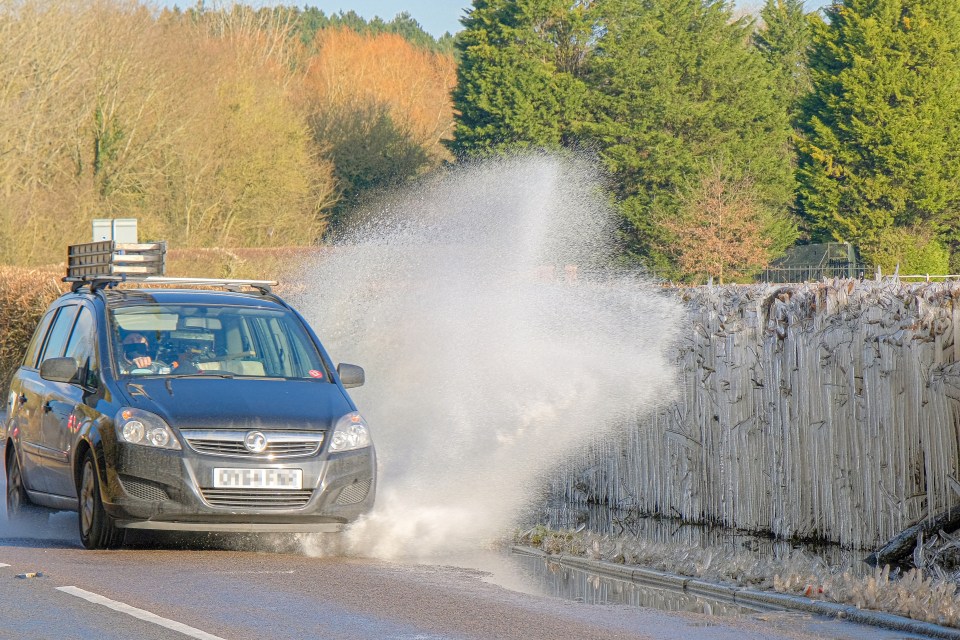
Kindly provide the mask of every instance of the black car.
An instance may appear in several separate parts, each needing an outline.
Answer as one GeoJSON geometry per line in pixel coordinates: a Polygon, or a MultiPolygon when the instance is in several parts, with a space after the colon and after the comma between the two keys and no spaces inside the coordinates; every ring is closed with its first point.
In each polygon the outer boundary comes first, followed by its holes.
{"type": "MultiPolygon", "coordinates": [[[[74,278],[74,290],[53,303],[39,324],[12,382],[4,434],[7,514],[14,519],[40,507],[78,511],[82,544],[91,549],[119,547],[126,529],[268,532],[334,531],[372,509],[376,480],[376,461],[370,431],[345,389],[364,383],[363,369],[342,363],[337,369],[312,330],[296,311],[261,282],[244,292],[241,281],[200,281],[234,290],[135,288],[116,287],[120,278],[74,278]]],[[[145,278],[148,282],[172,283],[175,279],[145,278]]]]}

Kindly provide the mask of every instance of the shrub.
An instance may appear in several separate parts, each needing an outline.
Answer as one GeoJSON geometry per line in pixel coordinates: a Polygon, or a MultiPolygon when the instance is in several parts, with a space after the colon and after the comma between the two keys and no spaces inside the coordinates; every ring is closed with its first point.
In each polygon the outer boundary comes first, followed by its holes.
{"type": "Polygon", "coordinates": [[[949,252],[936,238],[932,230],[917,225],[910,227],[890,227],[879,233],[876,240],[861,247],[861,252],[866,262],[880,266],[884,273],[891,273],[899,266],[899,273],[905,275],[929,274],[934,275],[944,275],[949,273],[950,265],[949,252]]]}
{"type": "Polygon", "coordinates": [[[62,272],[58,269],[29,269],[6,266],[0,266],[0,326],[4,327],[0,335],[0,380],[5,398],[10,379],[22,360],[26,346],[45,310],[67,287],[61,282],[62,272]]]}

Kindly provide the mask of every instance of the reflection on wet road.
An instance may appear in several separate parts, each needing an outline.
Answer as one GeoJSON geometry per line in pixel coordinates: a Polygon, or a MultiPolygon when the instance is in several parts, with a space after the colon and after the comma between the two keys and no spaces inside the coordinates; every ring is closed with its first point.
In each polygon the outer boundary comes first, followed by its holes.
{"type": "Polygon", "coordinates": [[[733,617],[758,613],[759,609],[705,597],[678,590],[656,587],[604,577],[574,568],[563,566],[557,562],[545,561],[537,557],[517,555],[516,561],[522,569],[536,579],[540,593],[578,602],[603,605],[613,604],[660,609],[664,611],[691,612],[724,617],[733,617]]]}

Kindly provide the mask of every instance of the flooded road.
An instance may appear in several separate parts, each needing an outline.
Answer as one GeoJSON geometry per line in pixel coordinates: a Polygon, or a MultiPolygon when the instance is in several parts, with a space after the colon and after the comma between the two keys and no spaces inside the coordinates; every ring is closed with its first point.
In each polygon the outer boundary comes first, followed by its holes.
{"type": "MultiPolygon", "coordinates": [[[[531,563],[531,559],[493,551],[427,565],[341,557],[308,558],[298,554],[202,548],[199,544],[177,549],[161,538],[115,552],[85,552],[65,528],[62,536],[44,540],[24,537],[0,539],[0,566],[0,637],[33,638],[305,638],[544,638],[692,638],[752,640],[780,638],[902,638],[906,635],[792,613],[737,611],[702,602],[682,602],[677,594],[657,593],[617,581],[531,563]],[[44,575],[32,579],[15,576],[38,572],[44,575]]],[[[53,528],[73,523],[65,513],[51,518],[53,528]]]]}

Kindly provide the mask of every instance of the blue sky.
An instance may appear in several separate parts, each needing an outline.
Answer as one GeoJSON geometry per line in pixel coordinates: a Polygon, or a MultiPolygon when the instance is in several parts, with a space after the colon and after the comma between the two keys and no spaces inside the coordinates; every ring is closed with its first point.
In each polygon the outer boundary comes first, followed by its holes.
{"type": "MultiPolygon", "coordinates": [[[[439,36],[448,31],[454,33],[461,28],[459,20],[472,4],[469,0],[283,0],[277,2],[266,2],[254,0],[240,0],[245,4],[257,5],[270,4],[282,4],[300,6],[308,5],[317,7],[328,13],[346,12],[352,10],[367,19],[378,16],[388,21],[399,13],[406,11],[421,24],[424,29],[435,36],[439,36]]],[[[161,4],[170,6],[177,5],[182,8],[195,5],[195,0],[162,0],[161,4]]],[[[806,0],[807,9],[819,8],[827,4],[832,0],[806,0]]],[[[739,4],[748,8],[762,7],[763,0],[739,0],[739,4]]]]}

